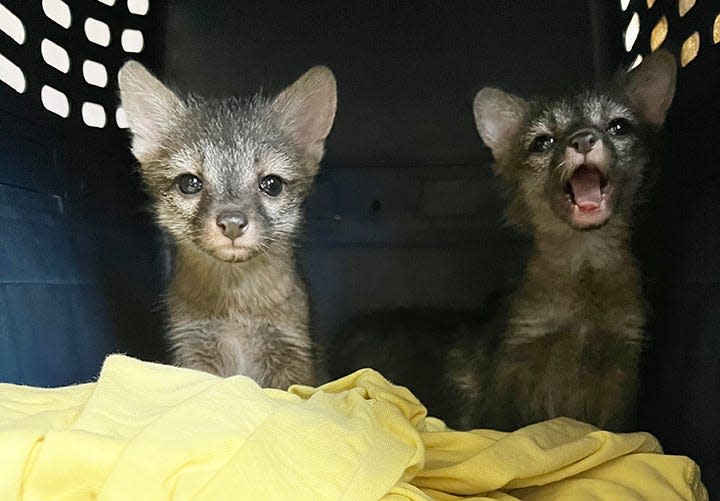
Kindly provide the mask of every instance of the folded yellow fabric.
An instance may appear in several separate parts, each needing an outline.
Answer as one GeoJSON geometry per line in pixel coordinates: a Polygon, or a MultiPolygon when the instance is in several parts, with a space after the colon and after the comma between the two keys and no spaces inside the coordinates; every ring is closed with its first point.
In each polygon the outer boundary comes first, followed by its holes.
{"type": "Polygon", "coordinates": [[[459,432],[448,430],[440,420],[425,417],[425,409],[407,389],[392,385],[368,368],[318,388],[294,387],[287,392],[259,388],[253,381],[241,376],[224,379],[200,372],[138,361],[118,354],[107,358],[97,382],[64,388],[46,389],[0,384],[0,499],[5,500],[271,500],[452,500],[456,499],[535,500],[591,499],[596,500],[707,500],[697,465],[686,457],[663,455],[657,441],[647,433],[612,434],[569,419],[552,420],[509,433],[486,430],[459,432]]]}

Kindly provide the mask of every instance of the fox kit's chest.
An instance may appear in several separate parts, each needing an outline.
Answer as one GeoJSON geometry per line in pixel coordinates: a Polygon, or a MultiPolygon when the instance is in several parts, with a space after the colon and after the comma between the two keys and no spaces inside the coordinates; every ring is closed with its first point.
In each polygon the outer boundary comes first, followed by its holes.
{"type": "Polygon", "coordinates": [[[311,339],[308,332],[308,306],[304,287],[288,259],[284,261],[263,259],[240,266],[216,263],[207,259],[187,259],[186,254],[179,253],[174,276],[167,293],[166,302],[169,316],[168,337],[177,364],[225,376],[240,374],[249,376],[262,385],[283,388],[294,382],[312,383],[314,376],[314,366],[311,339]]]}
{"type": "Polygon", "coordinates": [[[624,341],[637,341],[641,340],[644,317],[638,273],[631,263],[617,270],[607,269],[587,269],[574,273],[559,273],[535,264],[513,306],[510,321],[510,342],[532,341],[545,336],[557,336],[566,337],[568,341],[582,345],[588,342],[599,342],[605,339],[614,339],[624,341]]]}
{"type": "Polygon", "coordinates": [[[244,287],[234,288],[209,281],[203,287],[189,291],[177,284],[169,289],[167,299],[169,318],[168,337],[172,347],[175,361],[178,365],[202,370],[222,376],[242,374],[250,377],[263,386],[283,388],[297,382],[312,384],[314,380],[314,366],[312,342],[308,330],[308,312],[306,295],[300,282],[289,282],[287,287],[277,288],[278,284],[265,284],[259,291],[257,282],[250,286],[257,291],[248,297],[244,287]]]}
{"type": "Polygon", "coordinates": [[[496,377],[496,383],[501,394],[515,394],[520,424],[562,415],[592,422],[596,425],[623,428],[626,422],[628,409],[632,408],[639,352],[643,333],[644,316],[639,286],[634,279],[628,280],[633,269],[621,279],[592,274],[567,281],[556,280],[539,283],[528,281],[514,303],[496,377]]]}
{"type": "Polygon", "coordinates": [[[187,320],[205,321],[215,323],[217,335],[253,336],[267,326],[283,326],[287,324],[306,324],[308,312],[306,293],[300,281],[288,275],[276,281],[251,276],[239,283],[227,283],[209,280],[205,283],[198,286],[189,288],[183,283],[184,277],[178,275],[167,293],[167,304],[172,324],[187,320]]]}

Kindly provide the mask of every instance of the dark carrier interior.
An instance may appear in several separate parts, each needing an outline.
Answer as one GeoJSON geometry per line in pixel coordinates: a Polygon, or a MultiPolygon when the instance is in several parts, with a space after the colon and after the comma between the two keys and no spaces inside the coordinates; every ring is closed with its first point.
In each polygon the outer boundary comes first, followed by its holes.
{"type": "Polygon", "coordinates": [[[163,329],[162,294],[173,265],[172,245],[155,226],[130,147],[126,121],[118,110],[117,71],[127,59],[137,59],[176,88],[210,96],[250,95],[260,90],[272,96],[314,64],[329,65],[338,80],[338,112],[310,199],[297,257],[310,294],[313,332],[322,345],[331,343],[340,326],[358,314],[401,307],[464,311],[482,307],[488,297],[522,274],[530,245],[529,237],[503,223],[504,194],[492,170],[492,155],[479,138],[473,120],[472,99],[482,86],[496,86],[523,96],[558,93],[603,81],[661,46],[679,58],[677,89],[665,128],[665,164],[635,231],[634,251],[641,266],[650,314],[643,360],[639,412],[640,429],[656,434],[667,452],[689,455],[699,463],[710,494],[720,495],[720,245],[720,176],[720,4],[711,0],[655,0],[531,2],[204,2],[196,0],[72,0],[67,11],[53,1],[1,0],[0,16],[5,16],[0,41],[0,381],[39,386],[58,386],[92,380],[107,353],[122,352],[149,361],[168,361],[163,329]]]}

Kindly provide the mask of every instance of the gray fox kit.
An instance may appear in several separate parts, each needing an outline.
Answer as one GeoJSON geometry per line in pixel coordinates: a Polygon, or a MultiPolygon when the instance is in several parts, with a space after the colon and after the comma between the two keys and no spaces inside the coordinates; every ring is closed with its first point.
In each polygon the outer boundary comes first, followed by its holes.
{"type": "Polygon", "coordinates": [[[173,238],[176,248],[175,268],[166,296],[169,325],[167,335],[176,364],[225,376],[244,374],[263,386],[285,388],[294,383],[314,384],[316,375],[314,344],[308,331],[308,302],[304,284],[296,271],[294,243],[302,221],[302,204],[310,188],[324,152],[324,142],[332,126],[336,108],[336,82],[330,69],[315,66],[272,100],[257,96],[247,99],[210,100],[191,95],[184,98],[171,91],[137,62],[127,62],[119,74],[121,99],[132,134],[132,152],[139,161],[141,174],[151,196],[157,223],[173,238]]]}

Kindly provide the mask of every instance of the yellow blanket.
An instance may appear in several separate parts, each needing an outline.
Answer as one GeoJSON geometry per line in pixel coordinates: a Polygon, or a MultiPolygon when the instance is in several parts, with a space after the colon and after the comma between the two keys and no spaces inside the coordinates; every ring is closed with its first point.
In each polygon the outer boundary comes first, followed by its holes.
{"type": "Polygon", "coordinates": [[[117,354],[107,359],[97,382],[53,390],[0,384],[0,498],[4,500],[263,500],[448,500],[460,498],[514,500],[707,500],[696,463],[685,457],[663,455],[657,441],[648,433],[612,434],[569,419],[556,419],[509,433],[486,430],[458,432],[448,430],[440,420],[425,417],[425,409],[407,389],[391,385],[377,373],[366,369],[318,388],[294,387],[289,391],[263,390],[246,377],[220,378],[205,373],[137,361],[117,354]]]}

